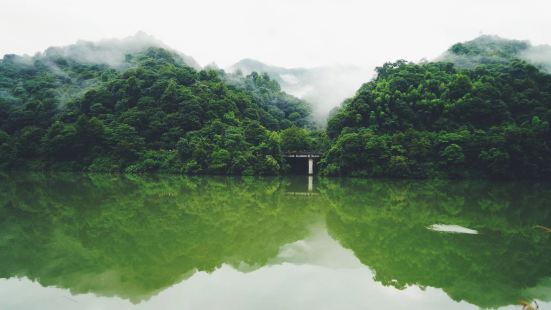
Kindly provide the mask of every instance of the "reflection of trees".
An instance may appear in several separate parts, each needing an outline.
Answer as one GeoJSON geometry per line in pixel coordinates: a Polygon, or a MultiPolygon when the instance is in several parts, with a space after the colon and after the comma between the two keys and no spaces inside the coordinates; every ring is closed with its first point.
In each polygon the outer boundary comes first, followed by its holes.
{"type": "Polygon", "coordinates": [[[347,180],[341,182],[327,181],[320,187],[325,198],[329,200],[332,207],[327,215],[327,223],[330,233],[346,247],[352,249],[360,260],[375,271],[377,281],[400,288],[410,285],[427,286],[441,288],[456,300],[464,300],[482,307],[492,307],[518,303],[518,299],[541,298],[545,296],[524,296],[525,289],[536,286],[547,277],[551,277],[551,236],[533,228],[535,224],[548,224],[551,220],[551,210],[548,206],[551,196],[551,188],[544,185],[528,185],[520,183],[493,184],[482,182],[425,181],[421,182],[347,180]],[[446,234],[430,231],[425,227],[434,223],[456,224],[479,230],[481,235],[446,234]]]}
{"type": "Polygon", "coordinates": [[[304,201],[295,201],[286,196],[280,180],[274,179],[191,178],[165,177],[157,179],[137,177],[130,178],[101,175],[80,176],[71,174],[51,175],[29,174],[9,180],[9,176],[0,176],[0,277],[26,276],[46,286],[53,285],[70,289],[76,293],[90,292],[106,295],[116,295],[136,301],[146,298],[196,271],[212,271],[225,262],[236,266],[243,262],[252,266],[261,266],[277,254],[280,246],[306,237],[308,223],[315,220],[315,210],[304,201]]]}
{"type": "Polygon", "coordinates": [[[310,199],[299,199],[285,194],[303,180],[246,178],[126,177],[104,175],[44,174],[25,174],[12,177],[0,176],[0,278],[24,276],[45,285],[67,288],[76,293],[90,292],[102,295],[115,295],[138,302],[200,270],[210,272],[225,263],[249,269],[265,265],[283,245],[306,237],[308,226],[326,214],[329,233],[344,246],[351,249],[362,262],[375,271],[377,281],[400,288],[410,285],[441,288],[456,300],[464,300],[482,307],[498,306],[517,303],[519,299],[544,298],[535,287],[551,277],[551,234],[531,227],[537,224],[551,227],[550,186],[515,183],[492,184],[484,182],[343,180],[321,179],[318,188],[320,195],[310,199]],[[479,231],[480,235],[445,234],[427,230],[426,226],[437,223],[462,225],[479,231]]]}

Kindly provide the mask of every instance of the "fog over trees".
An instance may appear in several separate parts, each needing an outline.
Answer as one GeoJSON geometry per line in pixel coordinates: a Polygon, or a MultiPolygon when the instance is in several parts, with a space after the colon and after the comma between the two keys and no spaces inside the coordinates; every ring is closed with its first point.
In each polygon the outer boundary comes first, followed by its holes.
{"type": "Polygon", "coordinates": [[[298,149],[322,152],[320,167],[323,174],[375,177],[452,178],[480,177],[549,179],[551,175],[550,155],[551,79],[547,46],[533,46],[528,42],[485,36],[451,46],[442,56],[432,61],[413,63],[401,60],[387,63],[377,68],[373,80],[366,73],[363,86],[330,113],[327,123],[320,124],[319,117],[340,100],[342,85],[352,86],[365,72],[351,68],[286,69],[267,65],[251,60],[242,61],[226,72],[213,65],[203,69],[190,57],[173,50],[146,34],[140,33],[127,39],[82,42],[66,47],[55,47],[33,56],[5,55],[0,64],[0,166],[13,169],[99,171],[138,173],[156,171],[171,173],[246,174],[283,174],[290,169],[282,154],[298,149]],[[335,97],[319,99],[334,89],[335,97]],[[296,92],[302,99],[289,95],[284,91],[296,92]]]}

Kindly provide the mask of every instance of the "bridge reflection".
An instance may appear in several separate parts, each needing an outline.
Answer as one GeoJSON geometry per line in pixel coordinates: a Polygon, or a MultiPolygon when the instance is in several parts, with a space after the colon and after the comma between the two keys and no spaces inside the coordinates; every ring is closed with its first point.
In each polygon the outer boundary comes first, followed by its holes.
{"type": "Polygon", "coordinates": [[[306,178],[292,178],[291,182],[287,188],[286,194],[290,196],[306,197],[313,196],[318,196],[320,193],[315,190],[314,183],[314,178],[311,174],[306,178]]]}

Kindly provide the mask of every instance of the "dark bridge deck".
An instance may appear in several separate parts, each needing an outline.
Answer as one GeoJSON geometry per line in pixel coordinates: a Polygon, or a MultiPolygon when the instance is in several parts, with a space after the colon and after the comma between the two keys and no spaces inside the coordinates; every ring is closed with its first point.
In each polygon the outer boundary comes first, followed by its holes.
{"type": "Polygon", "coordinates": [[[284,153],[283,157],[289,159],[293,159],[292,163],[288,161],[296,172],[302,171],[307,172],[308,175],[314,175],[314,162],[321,157],[321,153],[313,151],[289,151],[284,153]],[[305,162],[307,165],[305,170],[296,166],[300,164],[297,160],[300,161],[306,160],[305,162]]]}
{"type": "Polygon", "coordinates": [[[293,151],[289,152],[285,152],[283,155],[283,157],[288,158],[319,158],[321,157],[321,153],[320,152],[304,151],[293,151]]]}

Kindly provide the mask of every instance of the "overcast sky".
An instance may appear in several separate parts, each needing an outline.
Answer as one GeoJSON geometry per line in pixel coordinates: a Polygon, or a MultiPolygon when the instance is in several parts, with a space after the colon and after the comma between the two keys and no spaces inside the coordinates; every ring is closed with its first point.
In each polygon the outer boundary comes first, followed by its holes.
{"type": "Polygon", "coordinates": [[[469,40],[481,34],[495,34],[508,38],[525,39],[537,44],[551,44],[551,0],[385,0],[381,1],[353,0],[190,0],[177,1],[159,0],[152,1],[116,0],[0,0],[0,53],[33,54],[50,46],[68,45],[78,40],[98,40],[104,38],[121,38],[143,31],[154,36],[178,50],[193,57],[202,65],[213,62],[225,67],[243,58],[253,58],[271,64],[289,67],[299,66],[306,67],[334,64],[352,64],[370,66],[401,58],[416,61],[424,57],[430,59],[437,56],[455,42],[469,40]]]}

